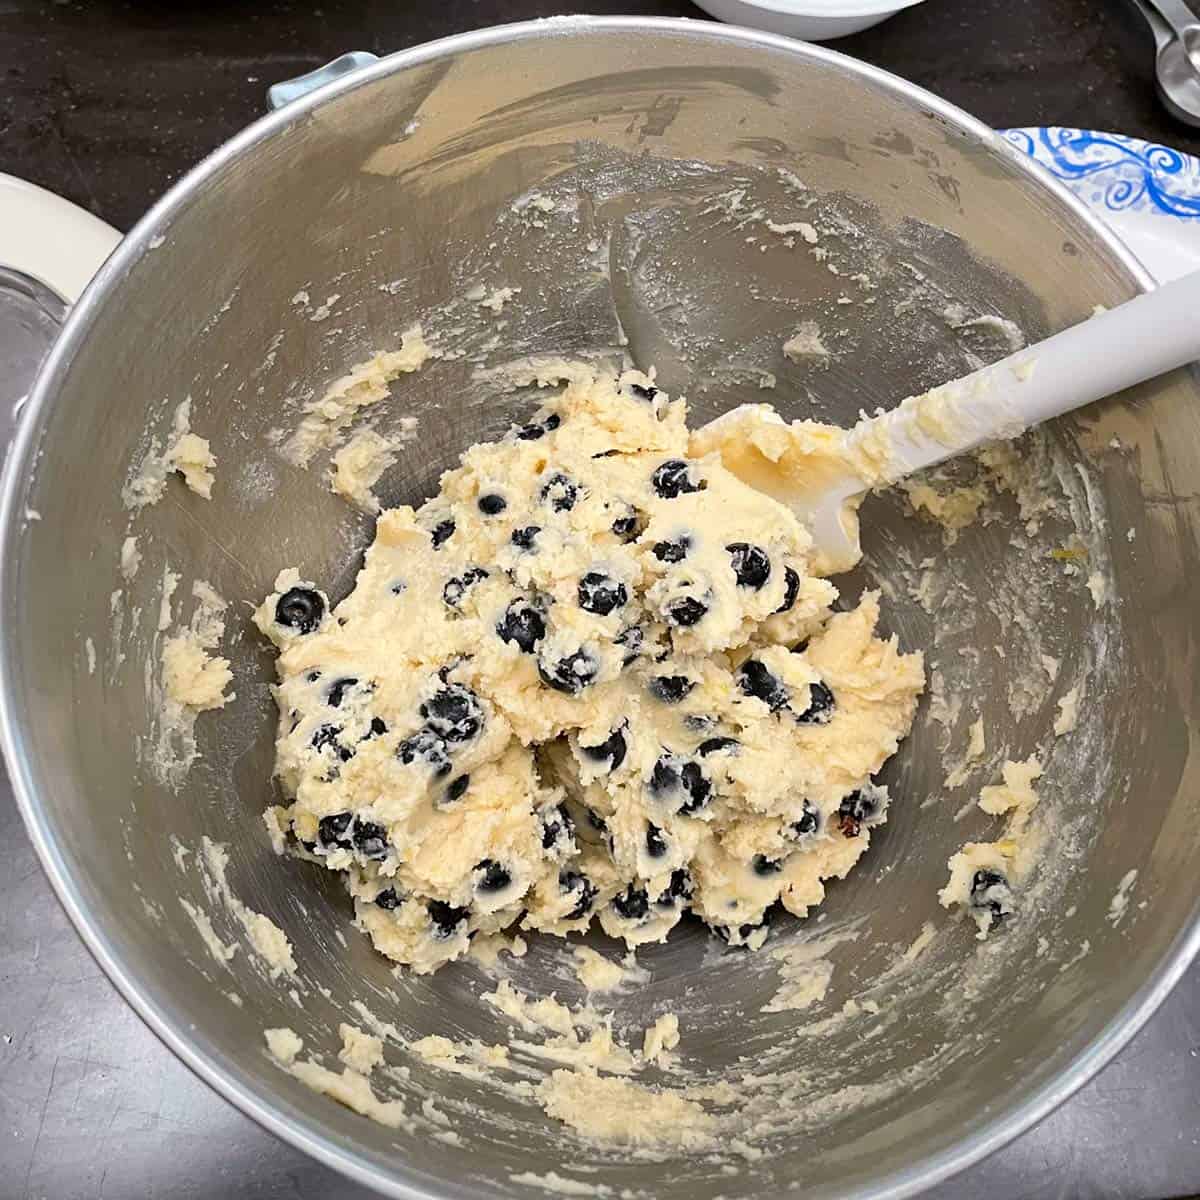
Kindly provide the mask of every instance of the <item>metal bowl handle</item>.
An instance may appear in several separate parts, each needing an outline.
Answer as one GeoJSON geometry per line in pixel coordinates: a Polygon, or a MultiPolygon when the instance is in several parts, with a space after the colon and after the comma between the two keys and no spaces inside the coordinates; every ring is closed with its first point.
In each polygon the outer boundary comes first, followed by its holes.
{"type": "Polygon", "coordinates": [[[268,89],[267,98],[270,109],[277,110],[299,99],[322,86],[355,71],[378,61],[379,56],[367,51],[350,51],[305,74],[276,83],[268,89]]]}

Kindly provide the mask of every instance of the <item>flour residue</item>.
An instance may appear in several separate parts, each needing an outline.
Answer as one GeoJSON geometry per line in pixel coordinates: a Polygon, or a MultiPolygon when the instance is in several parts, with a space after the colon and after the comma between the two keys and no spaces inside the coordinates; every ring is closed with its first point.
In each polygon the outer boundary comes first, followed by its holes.
{"type": "Polygon", "coordinates": [[[1138,876],[1138,870],[1134,868],[1126,872],[1120,881],[1117,891],[1111,900],[1107,914],[1107,920],[1112,924],[1114,928],[1120,924],[1127,912],[1130,902],[1130,894],[1138,876]]]}
{"type": "Polygon", "coordinates": [[[127,536],[122,543],[119,564],[122,577],[127,581],[131,581],[136,575],[142,560],[142,555],[138,545],[138,540],[136,536],[127,536]]]}

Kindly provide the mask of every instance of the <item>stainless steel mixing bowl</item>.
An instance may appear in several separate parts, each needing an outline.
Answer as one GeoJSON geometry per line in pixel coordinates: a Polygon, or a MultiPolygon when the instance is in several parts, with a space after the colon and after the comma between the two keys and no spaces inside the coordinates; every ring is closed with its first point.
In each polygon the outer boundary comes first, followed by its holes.
{"type": "MultiPolygon", "coordinates": [[[[389,418],[417,415],[420,435],[382,485],[389,502],[420,500],[463,448],[529,410],[524,391],[503,391],[485,368],[528,351],[610,354],[623,347],[692,399],[697,420],[765,395],[786,414],[849,418],[1003,351],[1001,315],[1035,338],[1145,287],[1143,270],[1084,210],[977,122],[912,86],[825,50],[711,24],[572,18],[490,30],[398,54],[262,120],[195,169],[126,238],[72,315],[30,402],[7,468],[3,516],[3,733],[8,763],[30,831],[63,904],[106,971],[155,1031],[208,1082],[267,1127],[338,1169],[400,1197],[537,1194],[513,1176],[551,1172],[657,1196],[906,1195],[986,1154],[1063,1100],[1130,1038],[1196,951],[1200,856],[1195,749],[1200,393],[1184,372],[1057,425],[1045,449],[1113,596],[1101,609],[1050,553],[1071,532],[1065,520],[1026,536],[1017,517],[966,530],[952,547],[886,496],[865,510],[867,560],[858,580],[885,584],[889,626],[932,657],[940,687],[890,771],[892,821],[809,927],[858,935],[829,951],[835,974],[826,1000],[803,1012],[762,1013],[776,976],[767,958],[721,952],[695,928],[641,954],[651,981],[612,1002],[621,1030],[673,1006],[682,1015],[684,1063],[745,1085],[762,1156],[634,1158],[574,1140],[533,1105],[476,1080],[440,1073],[391,1044],[388,1062],[411,1070],[377,1082],[416,1111],[431,1096],[458,1130],[459,1144],[377,1125],[306,1089],[267,1059],[262,1028],[289,1024],[331,1062],[338,1023],[358,997],[406,1034],[505,1040],[508,1026],[476,999],[489,975],[474,963],[400,980],[349,926],[346,898],[320,871],[272,855],[259,815],[272,793],[271,659],[245,617],[281,567],[294,564],[335,591],[346,588],[371,524],[276,455],[268,434],[294,421],[299,404],[419,317],[444,347],[465,350],[397,383],[389,418]],[[950,852],[997,826],[944,787],[943,749],[961,744],[977,704],[993,751],[1048,753],[1044,805],[1054,817],[1046,859],[1018,921],[983,946],[935,901],[950,852]],[[236,601],[223,651],[233,659],[237,702],[199,722],[200,758],[177,790],[148,770],[158,590],[167,563],[236,601]],[[297,980],[269,981],[244,947],[225,965],[208,955],[179,899],[209,907],[192,854],[172,853],[171,835],[193,850],[203,834],[229,846],[232,890],[283,928],[296,946],[297,980]],[[133,461],[186,395],[220,462],[211,503],[177,487],[134,524],[146,562],[130,583],[117,570],[128,518],[118,494],[133,461]],[[1088,683],[1077,734],[1049,739],[1055,689],[1016,687],[1039,646],[1088,683]],[[834,350],[826,369],[785,360],[781,340],[811,318],[834,350]],[[943,569],[932,616],[904,583],[927,554],[943,569]],[[459,298],[475,283],[523,289],[498,318],[459,298]],[[766,219],[819,225],[819,248],[769,231],[766,219]],[[894,969],[927,920],[939,931],[915,969],[894,969]],[[851,996],[880,1006],[836,1018],[851,996]]],[[[560,947],[539,942],[505,969],[520,987],[578,999],[560,947]]],[[[215,909],[217,936],[237,941],[237,926],[215,909]]],[[[805,926],[781,922],[775,940],[806,936],[805,926]]]]}

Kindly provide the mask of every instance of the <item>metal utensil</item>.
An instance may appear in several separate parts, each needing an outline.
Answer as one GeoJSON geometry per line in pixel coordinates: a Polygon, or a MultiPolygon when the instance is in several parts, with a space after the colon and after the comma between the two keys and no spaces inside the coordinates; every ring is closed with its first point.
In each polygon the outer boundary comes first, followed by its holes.
{"type": "MultiPolygon", "coordinates": [[[[813,559],[823,573],[833,574],[851,569],[861,557],[858,509],[869,488],[888,485],[992,441],[1011,439],[1040,424],[1200,358],[1200,271],[1094,317],[965,376],[943,384],[875,416],[863,418],[826,448],[819,470],[789,472],[776,496],[800,516],[813,535],[813,559]]],[[[742,405],[709,425],[710,433],[758,414],[742,405]]],[[[805,431],[800,425],[791,434],[801,440],[805,431]]]]}
{"type": "Polygon", "coordinates": [[[1132,0],[1147,22],[1155,39],[1156,49],[1156,87],[1163,105],[1178,119],[1192,125],[1200,125],[1200,22],[1182,0],[1132,0]]]}
{"type": "Polygon", "coordinates": [[[1180,41],[1185,57],[1195,72],[1200,73],[1200,20],[1183,0],[1147,0],[1147,2],[1170,27],[1174,35],[1180,41]]]}
{"type": "MultiPolygon", "coordinates": [[[[273,855],[261,821],[274,759],[270,660],[243,614],[287,564],[344,592],[371,524],[330,495],[322,471],[298,472],[279,459],[270,436],[331,380],[476,283],[517,288],[489,366],[506,354],[629,351],[689,399],[697,425],[754,395],[769,373],[781,413],[837,421],[968,370],[980,330],[953,313],[1000,314],[1039,339],[1150,285],[1134,257],[1080,204],[982,124],[913,85],[819,47],[708,23],[576,17],[492,29],[409,50],[337,81],[255,124],[190,173],[124,241],[71,314],[37,384],[7,465],[0,522],[0,731],[18,799],[47,872],[81,934],[134,1007],[184,1060],[248,1114],[320,1159],[396,1197],[540,1196],[549,1175],[660,1198],[907,1196],[988,1153],[1051,1109],[1111,1057],[1161,1001],[1197,949],[1200,766],[1189,739],[1200,718],[1196,688],[1200,387],[1182,371],[1052,425],[1049,446],[1110,570],[1113,601],[1098,611],[1083,586],[1061,589],[1038,631],[1070,673],[1095,645],[1079,729],[1048,764],[1044,804],[1061,816],[1042,881],[1052,894],[979,951],[970,922],[948,918],[935,899],[951,853],[995,824],[944,799],[943,727],[923,712],[889,775],[896,801],[862,868],[831,888],[819,929],[846,929],[826,999],[809,1012],[764,1012],[779,983],[772,959],[722,952],[695,928],[641,953],[648,981],[606,1001],[623,1036],[669,1008],[680,1012],[684,1061],[715,1080],[755,1072],[752,1100],[779,1095],[759,1067],[769,1060],[803,1078],[762,1127],[764,1153],[725,1163],[687,1152],[650,1160],[571,1138],[528,1097],[430,1067],[403,1043],[427,1034],[504,1043],[513,1029],[477,995],[495,979],[473,962],[428,977],[397,976],[349,926],[345,894],[327,873],[273,855]],[[232,601],[222,652],[232,659],[237,701],[199,723],[200,758],[177,792],[158,782],[137,751],[154,736],[153,668],[163,567],[182,571],[176,608],[200,577],[232,601]],[[398,1028],[374,1085],[415,1117],[392,1130],[366,1120],[282,1073],[263,1051],[263,1027],[291,1025],[332,1068],[353,999],[398,1028]],[[211,503],[176,487],[135,525],[145,562],[131,581],[117,567],[128,516],[118,495],[132,460],[190,394],[194,429],[210,438],[219,464],[211,503]],[[171,837],[193,849],[204,835],[229,846],[228,886],[291,938],[298,963],[295,981],[261,973],[237,923],[207,896],[193,854],[171,854],[171,837]],[[834,360],[802,373],[779,349],[803,318],[824,321],[834,360]],[[750,187],[777,222],[822,224],[822,245],[739,227],[750,187]],[[928,922],[939,931],[904,990],[890,993],[887,971],[928,922]],[[242,944],[227,962],[211,957],[181,899],[211,915],[217,937],[242,944]],[[884,1002],[817,1034],[811,1024],[874,987],[884,1002]],[[1110,917],[1113,897],[1131,869],[1137,884],[1119,926],[1110,917]],[[455,1129],[454,1143],[419,1121],[429,1102],[455,1129]],[[774,1125],[803,1104],[812,1124],[785,1132],[774,1125]],[[864,284],[827,268],[864,256],[864,284]]],[[[888,496],[872,500],[861,583],[899,581],[926,554],[941,554],[977,608],[964,631],[980,661],[948,649],[940,661],[986,722],[989,747],[1022,755],[1055,717],[1054,693],[1016,716],[1008,694],[1028,653],[1024,629],[991,601],[1054,570],[1061,523],[1032,536],[1013,518],[964,531],[953,548],[888,496]]],[[[449,355],[407,378],[379,419],[415,417],[417,436],[379,487],[386,503],[419,501],[467,446],[525,418],[536,398],[481,381],[468,359],[449,355]]],[[[560,947],[533,938],[527,957],[503,965],[517,988],[581,999],[560,947]]],[[[887,618],[906,646],[933,646],[937,623],[903,585],[894,587],[887,618]]],[[[434,334],[452,351],[474,306],[461,303],[434,334]]]]}

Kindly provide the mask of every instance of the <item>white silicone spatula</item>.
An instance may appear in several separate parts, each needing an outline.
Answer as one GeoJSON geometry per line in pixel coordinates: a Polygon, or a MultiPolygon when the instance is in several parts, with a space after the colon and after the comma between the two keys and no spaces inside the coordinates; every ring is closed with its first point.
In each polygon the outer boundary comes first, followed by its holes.
{"type": "MultiPolygon", "coordinates": [[[[819,470],[789,472],[785,487],[770,488],[808,525],[814,540],[814,562],[823,574],[851,568],[860,558],[857,509],[865,493],[992,441],[1013,438],[1028,428],[1200,358],[1200,275],[1198,271],[1093,317],[973,373],[906,400],[892,410],[862,420],[820,456],[819,470]]],[[[718,418],[708,429],[737,418],[743,408],[718,418]]]]}

